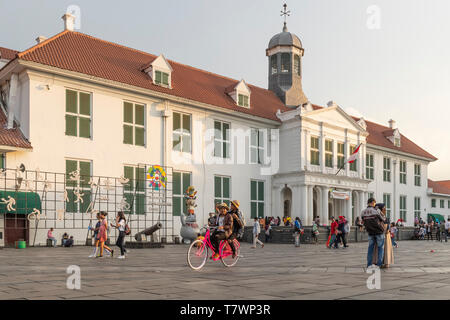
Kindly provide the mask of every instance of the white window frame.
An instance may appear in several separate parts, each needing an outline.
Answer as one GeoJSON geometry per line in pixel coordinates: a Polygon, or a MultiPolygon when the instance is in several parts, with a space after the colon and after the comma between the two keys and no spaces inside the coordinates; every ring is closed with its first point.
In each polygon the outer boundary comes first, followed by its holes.
{"type": "Polygon", "coordinates": [[[407,184],[407,162],[402,160],[400,160],[399,163],[399,183],[402,184],[407,184]],[[404,171],[402,171],[402,164],[404,164],[404,171]]]}
{"type": "Polygon", "coordinates": [[[250,131],[250,163],[253,164],[262,164],[264,163],[265,143],[265,131],[259,128],[251,128],[250,131]],[[256,152],[257,158],[255,162],[253,158],[252,158],[253,152],[256,152]],[[253,139],[252,138],[255,133],[256,137],[256,144],[253,143],[253,139]],[[261,138],[262,140],[262,145],[261,142],[261,138]]]}
{"type": "Polygon", "coordinates": [[[420,219],[421,213],[421,198],[419,197],[414,197],[414,216],[420,219]]]}
{"type": "Polygon", "coordinates": [[[213,176],[214,180],[214,196],[213,198],[215,203],[216,203],[216,199],[220,199],[221,201],[218,202],[223,202],[227,201],[231,203],[232,195],[232,178],[231,176],[219,175],[215,175],[213,176]],[[223,195],[224,185],[223,180],[224,182],[223,178],[228,178],[229,180],[229,198],[225,198],[223,195]],[[218,198],[216,197],[215,182],[216,177],[221,179],[221,196],[218,198]]]}
{"type": "Polygon", "coordinates": [[[225,121],[219,120],[214,120],[214,143],[213,156],[217,158],[230,159],[231,157],[231,123],[225,121]],[[223,128],[224,124],[228,124],[228,139],[224,139],[223,134],[223,128]],[[220,123],[220,138],[216,138],[216,123],[220,123]],[[228,155],[224,155],[223,152],[223,148],[224,144],[228,146],[227,151],[228,149],[228,155]],[[216,153],[216,143],[220,143],[220,153],[216,153]]]}
{"type": "Polygon", "coordinates": [[[384,158],[383,156],[383,181],[386,182],[391,182],[391,158],[385,156],[384,158]],[[388,168],[386,168],[386,163],[388,164],[388,168]]]}
{"type": "MultiPolygon", "coordinates": [[[[147,143],[146,138],[146,125],[147,121],[146,120],[146,104],[142,103],[135,102],[127,100],[123,100],[123,108],[125,108],[125,103],[129,103],[132,104],[133,108],[133,123],[131,123],[125,122],[124,115],[123,118],[123,126],[127,125],[132,127],[132,134],[133,142],[132,144],[122,143],[124,144],[136,146],[141,147],[146,147],[147,143]],[[136,105],[143,106],[144,120],[144,125],[136,124],[136,105]],[[135,127],[139,128],[142,128],[144,131],[144,144],[142,145],[137,145],[136,142],[135,127]]],[[[125,132],[122,133],[125,134],[125,132]]]]}
{"type": "Polygon", "coordinates": [[[249,95],[241,93],[237,93],[237,104],[242,107],[249,108],[250,103],[250,99],[249,95]],[[240,100],[240,99],[242,96],[242,104],[240,100]]]}
{"type": "Polygon", "coordinates": [[[391,217],[391,202],[392,198],[390,193],[384,193],[383,196],[383,203],[385,204],[386,208],[386,217],[392,218],[391,217]]]}
{"type": "Polygon", "coordinates": [[[374,158],[374,154],[370,153],[367,153],[366,156],[366,179],[373,180],[374,180],[374,163],[375,165],[374,158]],[[370,166],[370,158],[372,161],[372,166],[370,166]]]}
{"type": "Polygon", "coordinates": [[[333,158],[334,150],[334,141],[331,139],[325,139],[325,167],[332,168],[334,167],[334,156],[333,158]],[[330,160],[331,157],[331,165],[327,165],[327,155],[330,160]],[[327,150],[327,144],[330,145],[331,145],[331,150],[327,150]]]}
{"type": "MultiPolygon", "coordinates": [[[[65,101],[65,105],[64,112],[65,110],[65,115],[76,116],[77,118],[77,135],[75,136],[69,135],[68,136],[66,132],[65,133],[65,136],[70,137],[74,137],[88,139],[92,140],[93,138],[93,119],[92,115],[93,109],[93,96],[92,92],[84,91],[82,90],[65,87],[65,97],[64,95],[65,99],[67,95],[67,90],[73,91],[77,93],[77,113],[69,112],[67,110],[67,106],[65,101]],[[90,98],[90,114],[89,116],[81,114],[80,111],[80,93],[88,94],[90,98]],[[90,130],[89,128],[90,137],[81,137],[80,134],[80,123],[79,118],[83,118],[91,120],[90,121],[90,130]]],[[[66,122],[65,125],[65,132],[66,131],[67,131],[66,122]]]]}
{"type": "MultiPolygon", "coordinates": [[[[178,111],[174,111],[172,114],[172,119],[176,113],[180,115],[180,128],[176,130],[175,131],[172,125],[172,149],[174,151],[185,153],[192,153],[192,133],[193,129],[192,124],[192,114],[187,113],[178,111]],[[190,133],[184,131],[186,131],[183,127],[183,116],[185,115],[189,116],[190,122],[190,133]],[[173,145],[173,140],[174,134],[179,134],[181,139],[180,142],[180,150],[175,150],[175,148],[173,145]],[[190,151],[183,151],[183,141],[185,137],[189,137],[190,143],[190,151]]],[[[172,124],[173,124],[173,119],[172,120],[172,124]]]]}
{"type": "MultiPolygon", "coordinates": [[[[252,179],[250,181],[250,203],[256,203],[257,216],[258,218],[263,217],[265,217],[265,207],[266,209],[265,200],[265,191],[266,185],[264,180],[260,180],[252,179]],[[251,186],[252,182],[256,182],[256,200],[252,200],[251,197],[251,186]],[[259,189],[258,185],[261,181],[263,184],[263,195],[264,199],[263,200],[259,200],[259,189]],[[263,212],[261,216],[261,213],[259,211],[259,205],[261,202],[264,206],[263,207],[263,212]]],[[[251,204],[250,206],[250,215],[251,213],[251,204]]]]}
{"type": "Polygon", "coordinates": [[[414,165],[414,185],[417,186],[421,186],[421,165],[416,163],[414,165]]]}
{"type": "Polygon", "coordinates": [[[313,165],[320,165],[320,137],[316,136],[310,136],[310,164],[313,165]],[[317,152],[318,158],[318,163],[314,163],[312,162],[313,158],[312,156],[312,152],[317,152]],[[317,148],[313,148],[312,143],[312,139],[317,139],[318,143],[318,144],[317,148]]]}
{"type": "Polygon", "coordinates": [[[405,223],[407,220],[407,196],[405,195],[400,195],[399,200],[400,220],[401,218],[405,223]]]}

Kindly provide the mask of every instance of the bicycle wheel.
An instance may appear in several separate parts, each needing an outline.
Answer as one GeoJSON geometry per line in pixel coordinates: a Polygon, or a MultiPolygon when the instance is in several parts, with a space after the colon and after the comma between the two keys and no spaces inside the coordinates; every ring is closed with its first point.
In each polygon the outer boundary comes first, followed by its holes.
{"type": "Polygon", "coordinates": [[[220,246],[220,254],[222,263],[227,267],[231,267],[235,265],[239,259],[240,255],[240,245],[235,239],[233,242],[235,248],[235,252],[236,252],[235,258],[232,257],[231,248],[227,245],[220,246]]]}
{"type": "Polygon", "coordinates": [[[204,244],[202,240],[195,240],[190,246],[187,255],[187,261],[189,266],[194,270],[199,270],[203,267],[207,260],[208,253],[208,249],[206,245],[204,244]]]}

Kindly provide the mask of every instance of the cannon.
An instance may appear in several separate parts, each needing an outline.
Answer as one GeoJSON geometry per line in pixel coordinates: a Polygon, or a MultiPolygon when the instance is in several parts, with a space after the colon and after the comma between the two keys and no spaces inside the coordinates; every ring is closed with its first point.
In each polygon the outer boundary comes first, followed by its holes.
{"type": "Polygon", "coordinates": [[[158,223],[137,233],[136,233],[134,237],[135,237],[136,241],[140,241],[141,237],[139,236],[143,235],[147,236],[151,235],[156,231],[162,228],[162,224],[158,222],[158,223]]]}

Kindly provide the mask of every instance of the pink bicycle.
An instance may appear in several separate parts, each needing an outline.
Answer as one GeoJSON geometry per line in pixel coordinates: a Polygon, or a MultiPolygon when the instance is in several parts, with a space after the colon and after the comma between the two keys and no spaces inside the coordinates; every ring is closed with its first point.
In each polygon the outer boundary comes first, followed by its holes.
{"type": "MultiPolygon", "coordinates": [[[[190,267],[195,270],[200,270],[205,264],[208,258],[209,252],[209,248],[214,256],[214,249],[210,240],[210,229],[208,228],[204,237],[204,239],[198,239],[193,242],[190,246],[187,255],[187,261],[190,267]]],[[[235,238],[233,242],[235,249],[236,254],[233,259],[231,248],[227,240],[222,240],[219,245],[219,257],[223,264],[227,267],[231,267],[235,265],[239,259],[240,255],[240,244],[235,238]]]]}

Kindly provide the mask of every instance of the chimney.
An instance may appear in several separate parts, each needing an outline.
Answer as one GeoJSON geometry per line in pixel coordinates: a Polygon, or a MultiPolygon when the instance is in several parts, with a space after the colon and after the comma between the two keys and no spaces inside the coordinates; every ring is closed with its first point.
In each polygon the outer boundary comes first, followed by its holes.
{"type": "Polygon", "coordinates": [[[333,107],[337,106],[336,102],[335,102],[331,100],[331,102],[330,100],[327,104],[328,107],[333,107]]]}
{"type": "Polygon", "coordinates": [[[74,31],[74,28],[75,16],[69,13],[67,13],[63,15],[62,18],[64,22],[64,30],[74,31]]]}
{"type": "Polygon", "coordinates": [[[397,128],[396,123],[397,122],[391,119],[389,121],[389,125],[390,129],[395,129],[397,128]]]}
{"type": "Polygon", "coordinates": [[[46,40],[48,38],[44,36],[39,36],[35,39],[37,43],[38,44],[39,44],[46,40]]]}

